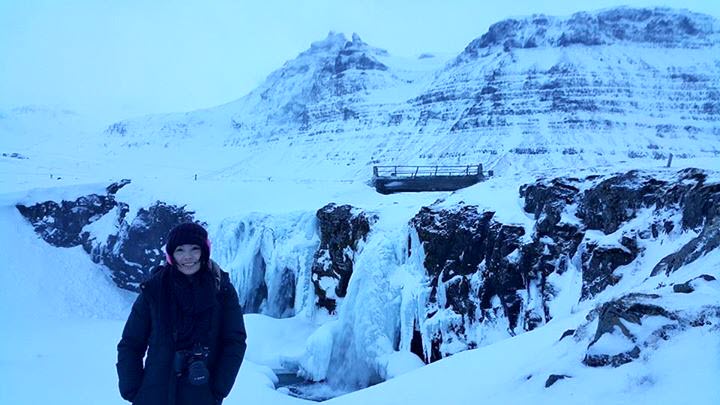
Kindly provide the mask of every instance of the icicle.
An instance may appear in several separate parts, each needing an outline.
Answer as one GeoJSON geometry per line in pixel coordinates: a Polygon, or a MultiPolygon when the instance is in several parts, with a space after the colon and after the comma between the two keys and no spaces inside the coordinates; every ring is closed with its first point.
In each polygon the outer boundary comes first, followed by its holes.
{"type": "Polygon", "coordinates": [[[242,217],[228,219],[222,222],[213,236],[215,242],[213,255],[223,268],[231,274],[231,280],[238,290],[239,299],[248,312],[259,312],[276,317],[286,317],[299,313],[312,314],[312,285],[310,281],[310,266],[319,241],[315,225],[315,212],[299,212],[283,215],[270,216],[252,213],[242,217]]]}

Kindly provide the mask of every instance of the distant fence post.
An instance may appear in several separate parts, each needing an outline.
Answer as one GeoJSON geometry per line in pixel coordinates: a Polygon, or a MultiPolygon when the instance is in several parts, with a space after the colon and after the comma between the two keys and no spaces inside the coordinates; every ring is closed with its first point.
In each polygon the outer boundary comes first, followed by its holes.
{"type": "Polygon", "coordinates": [[[668,169],[671,165],[673,157],[673,154],[671,153],[670,152],[666,167],[668,167],[668,169]]]}
{"type": "Polygon", "coordinates": [[[374,177],[378,177],[378,168],[377,166],[373,166],[373,175],[374,177]]]}

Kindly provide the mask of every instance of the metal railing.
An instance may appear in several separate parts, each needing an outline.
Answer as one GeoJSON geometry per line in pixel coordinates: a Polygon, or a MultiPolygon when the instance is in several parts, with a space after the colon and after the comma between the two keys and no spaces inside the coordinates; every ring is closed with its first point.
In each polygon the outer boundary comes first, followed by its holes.
{"type": "Polygon", "coordinates": [[[454,166],[373,166],[373,176],[377,178],[379,177],[404,178],[425,177],[448,176],[482,176],[482,164],[476,165],[454,166]]]}

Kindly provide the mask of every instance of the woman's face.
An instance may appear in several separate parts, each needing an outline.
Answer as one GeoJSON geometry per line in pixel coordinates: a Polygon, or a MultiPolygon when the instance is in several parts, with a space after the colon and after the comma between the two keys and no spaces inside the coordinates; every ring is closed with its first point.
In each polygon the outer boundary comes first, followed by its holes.
{"type": "Polygon", "coordinates": [[[191,275],[199,271],[201,265],[200,260],[202,252],[200,246],[192,244],[184,244],[177,247],[173,253],[173,259],[180,271],[186,275],[191,275]]]}

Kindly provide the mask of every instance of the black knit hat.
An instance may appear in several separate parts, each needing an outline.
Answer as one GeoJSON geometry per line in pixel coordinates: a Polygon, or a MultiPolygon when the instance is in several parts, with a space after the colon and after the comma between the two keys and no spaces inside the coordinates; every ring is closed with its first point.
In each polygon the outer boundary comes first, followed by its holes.
{"type": "Polygon", "coordinates": [[[201,261],[205,263],[209,260],[210,252],[210,243],[207,231],[201,226],[195,223],[184,223],[174,227],[169,233],[166,245],[166,251],[168,263],[174,264],[173,253],[178,246],[186,244],[198,245],[201,249],[201,261]]]}

